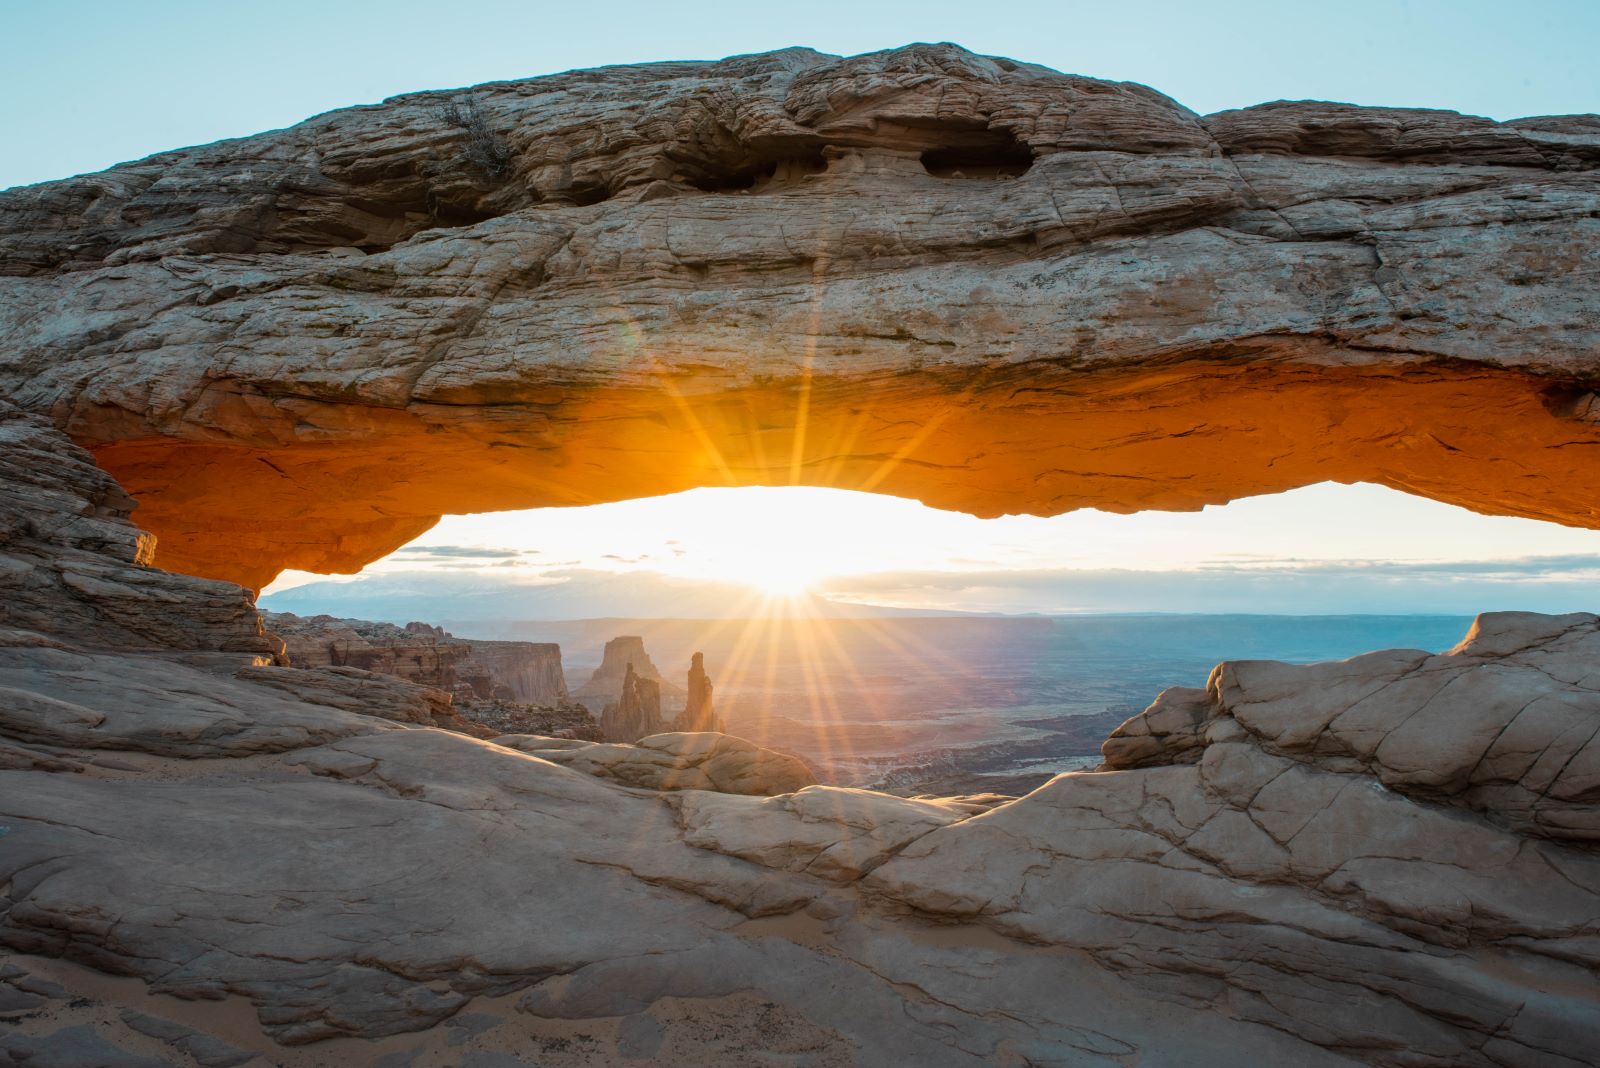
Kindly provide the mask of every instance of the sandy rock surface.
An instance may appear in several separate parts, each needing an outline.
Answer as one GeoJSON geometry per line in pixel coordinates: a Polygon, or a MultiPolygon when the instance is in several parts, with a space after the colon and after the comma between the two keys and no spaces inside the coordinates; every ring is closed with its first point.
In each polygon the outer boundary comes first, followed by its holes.
{"type": "Polygon", "coordinates": [[[795,361],[810,360],[813,441],[853,443],[806,478],[904,492],[976,510],[1193,504],[1329,476],[1371,477],[1488,509],[1594,523],[1595,474],[1572,458],[1600,434],[1582,380],[1595,354],[1595,127],[1576,117],[1499,124],[1452,115],[1291,103],[1201,119],[1161,95],[930,45],[846,60],[805,52],[583,72],[480,90],[511,152],[505,174],[463,171],[461,135],[423,95],[0,196],[0,947],[0,1062],[24,1065],[550,1065],[1235,1065],[1556,1066],[1595,1064],[1600,1042],[1600,854],[1596,854],[1597,617],[1487,616],[1447,655],[1394,650],[1325,665],[1221,664],[1205,688],[1170,692],[1107,743],[1105,770],[1063,775],[1023,798],[904,799],[815,787],[775,755],[704,734],[654,735],[631,747],[523,737],[498,744],[431,726],[430,695],[401,680],[286,674],[244,588],[155,569],[158,559],[253,583],[290,563],[353,567],[452,509],[577,502],[713,482],[711,449],[685,461],[689,411],[735,482],[821,461],[793,444],[795,361]],[[666,396],[692,370],[709,394],[666,396]]]}
{"type": "Polygon", "coordinates": [[[1220,665],[1205,692],[1178,688],[1162,694],[1150,709],[1121,726],[1102,747],[1108,768],[1124,768],[1210,759],[1212,742],[1243,742],[1310,767],[1370,775],[1392,791],[1439,804],[1469,807],[1525,833],[1590,845],[1600,842],[1600,619],[1588,612],[1561,616],[1506,612],[1481,615],[1461,645],[1442,655],[1400,650],[1369,654],[1345,662],[1305,666],[1247,660],[1220,665]]]}
{"type": "Polygon", "coordinates": [[[724,794],[694,792],[672,798],[687,843],[777,869],[804,872],[847,884],[854,881],[933,829],[961,820],[967,813],[934,803],[899,798],[869,791],[812,785],[780,796],[755,801],[724,794]]]}
{"type": "Polygon", "coordinates": [[[526,735],[510,735],[494,739],[496,743],[624,785],[657,790],[703,790],[729,794],[760,795],[786,794],[815,784],[815,777],[807,765],[795,756],[756,746],[743,739],[719,733],[671,733],[650,735],[633,744],[591,742],[526,735]]]}
{"type": "Polygon", "coordinates": [[[288,129],[163,154],[103,172],[0,193],[0,394],[64,427],[141,501],[140,520],[170,568],[260,587],[283,567],[352,571],[413,538],[445,513],[590,503],[711,485],[812,483],[893,493],[976,514],[1189,508],[1325,480],[1372,481],[1486,511],[1599,526],[1600,474],[1580,457],[1600,442],[1594,356],[1600,345],[1600,130],[1592,115],[1498,122],[1446,112],[1283,102],[1203,117],[1143,85],[1102,82],[939,44],[843,58],[797,49],[725,60],[618,67],[399,98],[322,115],[288,129]],[[473,164],[468,136],[444,111],[472,99],[505,163],[473,164]]]}
{"type": "MultiPolygon", "coordinates": [[[[1600,1028],[1600,860],[1593,851],[1590,749],[1597,728],[1595,616],[1485,615],[1460,647],[1439,657],[1398,650],[1327,665],[1221,664],[1207,689],[1167,695],[1107,742],[1108,770],[1065,774],[1026,797],[910,800],[783,779],[790,759],[717,734],[659,734],[634,747],[512,735],[496,743],[398,720],[428,705],[428,691],[388,676],[332,675],[325,687],[281,683],[318,676],[213,648],[235,639],[182,631],[180,650],[85,648],[41,630],[38,598],[0,605],[0,941],[12,955],[0,976],[1,1051],[16,1064],[404,1064],[448,1061],[494,1067],[536,1050],[539,1064],[1037,1064],[1574,1065],[1592,1063],[1600,1028]]],[[[113,514],[93,560],[122,586],[163,576],[121,554],[136,534],[113,514]]],[[[83,503],[11,477],[4,489],[42,515],[71,516],[83,503]]],[[[0,546],[5,569],[71,551],[12,533],[0,546]]],[[[48,585],[70,630],[97,610],[77,588],[48,585]]],[[[35,447],[68,460],[81,455],[56,432],[35,428],[35,447]]],[[[219,584],[183,580],[172,588],[215,605],[219,584]]]]}

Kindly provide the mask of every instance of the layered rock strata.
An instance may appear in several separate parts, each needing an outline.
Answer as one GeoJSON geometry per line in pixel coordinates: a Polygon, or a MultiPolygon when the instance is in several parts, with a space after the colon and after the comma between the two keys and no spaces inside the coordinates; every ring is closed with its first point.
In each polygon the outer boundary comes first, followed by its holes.
{"type": "Polygon", "coordinates": [[[625,785],[667,791],[706,791],[742,795],[781,795],[816,785],[815,776],[803,761],[792,755],[754,745],[748,741],[718,733],[666,732],[643,737],[633,744],[601,743],[526,735],[511,735],[493,739],[498,744],[625,785]]]}
{"type": "MultiPolygon", "coordinates": [[[[161,1047],[255,1052],[286,1066],[381,1059],[540,1054],[549,1064],[710,1064],[739,1046],[831,1064],[1112,1063],[1545,1066],[1590,1064],[1600,1030],[1600,865],[1591,838],[1593,738],[1600,720],[1594,665],[1600,618],[1483,616],[1462,646],[1440,657],[1398,651],[1331,665],[1223,664],[1188,729],[1172,723],[1170,695],[1107,744],[1111,765],[1134,738],[1142,766],[1063,775],[1026,797],[911,800],[826,788],[776,777],[772,758],[723,735],[670,735],[637,747],[506,737],[503,745],[384,718],[410,683],[380,675],[389,689],[304,687],[315,675],[174,631],[179,649],[95,650],[31,628],[0,631],[1,943],[13,954],[0,981],[8,1056],[148,1057],[161,1047]],[[359,1049],[335,1045],[352,1035],[379,1042],[359,1049]]],[[[135,534],[113,511],[96,516],[100,538],[42,549],[36,533],[0,544],[8,575],[30,560],[70,561],[126,588],[162,575],[119,556],[135,534]]],[[[44,530],[66,530],[88,501],[7,470],[4,485],[44,530]]],[[[35,464],[71,463],[83,455],[53,430],[29,424],[35,464]]],[[[37,587],[71,623],[99,617],[65,581],[37,587]]],[[[216,604],[219,584],[184,579],[171,589],[216,604]]]]}
{"type": "Polygon", "coordinates": [[[539,706],[559,706],[568,701],[558,644],[457,638],[440,627],[414,622],[401,627],[386,623],[321,615],[305,618],[289,613],[265,612],[263,617],[271,633],[283,641],[289,662],[297,667],[351,667],[390,675],[449,692],[463,698],[495,699],[539,706]]]}
{"type": "MultiPolygon", "coordinates": [[[[482,88],[473,104],[506,148],[503,174],[475,168],[464,131],[426,94],[0,197],[0,825],[0,1055],[27,1065],[259,1056],[270,1064],[715,1064],[747,1056],[823,1065],[1172,1064],[1567,1066],[1593,1064],[1600,1041],[1600,855],[1595,852],[1596,617],[1486,616],[1451,654],[1392,651],[1334,665],[1222,664],[1205,690],[1170,693],[1108,744],[1106,770],[1063,775],[1024,797],[909,801],[834,789],[765,796],[650,788],[634,752],[533,742],[597,773],[422,722],[429,697],[397,677],[373,687],[283,667],[241,587],[154,570],[152,559],[256,586],[282,566],[355,567],[449,512],[631,496],[708,483],[811,481],[898,492],[977,512],[1191,506],[1325,478],[1365,478],[1489,510],[1595,525],[1596,246],[1596,121],[1573,117],[1502,124],[1438,113],[1281,103],[1203,119],[1156,94],[931,45],[845,60],[804,52],[583,73],[482,88]],[[131,503],[68,432],[140,498],[144,535],[127,521],[131,503]]],[[[674,774],[697,740],[664,749],[674,774]]]]}
{"type": "Polygon", "coordinates": [[[570,702],[562,665],[559,644],[483,639],[455,639],[465,641],[471,652],[471,661],[479,667],[488,684],[489,692],[483,694],[481,684],[473,685],[474,696],[491,697],[535,706],[563,706],[570,702]]]}
{"type": "Polygon", "coordinates": [[[636,677],[656,684],[670,694],[678,693],[675,688],[665,684],[659,671],[646,650],[642,637],[624,635],[608,640],[603,650],[601,664],[596,668],[587,682],[572,695],[573,699],[591,708],[602,709],[608,703],[620,701],[626,693],[627,685],[626,680],[630,673],[636,677]]]}
{"type": "Polygon", "coordinates": [[[25,413],[0,396],[0,629],[66,636],[75,644],[128,650],[236,654],[252,662],[269,662],[282,656],[282,644],[266,634],[248,593],[230,584],[169,573],[150,566],[155,540],[127,521],[136,502],[96,465],[89,453],[68,443],[45,419],[25,413]]]}
{"type": "Polygon", "coordinates": [[[592,503],[711,485],[806,483],[887,492],[977,514],[1189,508],[1326,480],[1374,482],[1491,513],[1600,526],[1596,352],[1600,345],[1600,121],[1589,115],[1494,121],[1446,112],[1287,101],[1202,117],[1143,85],[1096,81],[938,44],[844,58],[797,49],[719,61],[608,68],[477,87],[471,103],[504,166],[472,163],[470,132],[446,117],[460,93],[419,93],[323,115],[285,130],[160,155],[91,175],[0,193],[0,394],[68,429],[136,498],[168,568],[260,587],[282,567],[351,571],[411,539],[445,513],[592,503]]]}
{"type": "Polygon", "coordinates": [[[1162,694],[1150,709],[1117,728],[1103,746],[1106,767],[1116,769],[1203,762],[1218,741],[1245,741],[1271,755],[1321,769],[1370,775],[1389,790],[1439,805],[1470,808],[1520,832],[1583,846],[1600,842],[1600,630],[1593,615],[1546,616],[1529,613],[1498,613],[1480,618],[1460,645],[1440,656],[1405,649],[1375,653],[1339,663],[1304,666],[1251,661],[1221,664],[1204,690],[1175,688],[1162,694]]]}
{"type": "Polygon", "coordinates": [[[617,701],[606,705],[599,719],[602,735],[607,741],[629,743],[663,732],[666,728],[661,707],[661,686],[658,680],[643,677],[635,672],[630,662],[626,667],[617,701]]]}
{"type": "Polygon", "coordinates": [[[703,652],[694,652],[688,672],[685,707],[674,721],[674,730],[681,732],[695,733],[702,732],[723,732],[725,728],[722,720],[715,714],[712,682],[705,670],[703,652]]]}

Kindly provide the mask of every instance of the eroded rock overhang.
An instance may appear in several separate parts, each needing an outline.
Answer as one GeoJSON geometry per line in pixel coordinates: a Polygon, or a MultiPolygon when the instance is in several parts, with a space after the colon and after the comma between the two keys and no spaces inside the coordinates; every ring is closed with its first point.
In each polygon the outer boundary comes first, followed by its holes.
{"type": "Polygon", "coordinates": [[[1201,118],[1150,89],[924,45],[847,59],[797,49],[715,62],[608,68],[477,87],[469,98],[500,157],[473,151],[475,134],[442,106],[466,93],[415,94],[317,117],[290,129],[166,154],[90,176],[0,193],[0,393],[67,430],[137,498],[164,567],[259,587],[283,567],[350,571],[408,541],[445,513],[599,502],[710,485],[802,483],[881,491],[978,514],[1191,508],[1323,480],[1372,481],[1483,511],[1600,527],[1600,401],[1600,117],[1576,116],[1498,122],[1438,112],[1284,102],[1201,118]]]}

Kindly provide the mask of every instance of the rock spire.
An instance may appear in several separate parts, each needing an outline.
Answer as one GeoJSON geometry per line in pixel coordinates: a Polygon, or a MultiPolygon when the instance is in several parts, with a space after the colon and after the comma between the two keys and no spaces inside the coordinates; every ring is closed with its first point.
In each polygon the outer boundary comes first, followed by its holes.
{"type": "Polygon", "coordinates": [[[602,708],[608,703],[619,702],[623,694],[625,677],[630,668],[639,678],[655,682],[660,691],[676,696],[678,692],[676,687],[662,684],[661,674],[646,651],[643,638],[637,635],[624,635],[609,639],[604,648],[602,661],[585,684],[571,696],[593,710],[602,708]]]}
{"type": "Polygon", "coordinates": [[[673,729],[684,732],[724,732],[723,722],[715,715],[713,703],[713,684],[704,667],[704,654],[698,651],[693,654],[687,680],[687,702],[684,710],[675,721],[673,729]]]}
{"type": "Polygon", "coordinates": [[[601,730],[608,742],[633,742],[650,735],[661,733],[666,729],[661,713],[661,688],[658,680],[647,678],[635,672],[633,664],[629,662],[626,666],[618,702],[606,705],[600,719],[601,730]]]}

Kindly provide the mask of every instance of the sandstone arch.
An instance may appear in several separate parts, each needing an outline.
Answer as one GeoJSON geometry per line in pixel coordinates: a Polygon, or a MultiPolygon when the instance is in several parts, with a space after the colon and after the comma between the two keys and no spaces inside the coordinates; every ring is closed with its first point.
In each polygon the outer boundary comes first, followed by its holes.
{"type": "Polygon", "coordinates": [[[478,739],[422,726],[444,706],[406,683],[268,666],[276,647],[240,586],[151,568],[153,541],[126,522],[132,501],[65,429],[138,494],[166,565],[255,584],[281,566],[354,567],[449,510],[600,499],[724,481],[813,481],[906,493],[969,510],[1178,507],[1321,477],[1369,478],[1477,507],[1594,526],[1596,117],[1494,123],[1449,115],[1286,103],[1201,119],[1155,94],[931,46],[845,60],[805,52],[571,74],[476,91],[511,161],[504,176],[465,167],[462,135],[427,94],[0,196],[0,928],[7,1005],[50,1006],[0,1039],[0,1054],[29,1059],[52,1042],[100,1062],[112,1041],[239,1055],[210,1032],[219,997],[249,1001],[267,1059],[323,1039],[392,1037],[396,1056],[473,1045],[520,1055],[570,1023],[611,1043],[583,1059],[633,1057],[615,1022],[661,1006],[666,1063],[703,1063],[684,1035],[759,1042],[790,1027],[826,1060],[965,1066],[1069,1057],[1162,1062],[1524,1066],[1591,1063],[1600,1028],[1600,618],[1488,615],[1448,654],[1392,650],[1330,665],[1221,664],[1204,689],[1173,688],[1114,734],[1103,770],[1066,774],[1028,795],[908,800],[823,786],[773,798],[647,794],[554,762],[553,738],[478,739]],[[93,972],[62,973],[67,958],[200,1004],[196,1029],[125,1009],[93,972]],[[518,1007],[484,1033],[474,999],[513,996],[518,1007]]]}
{"type": "Polygon", "coordinates": [[[1445,113],[1283,102],[1202,118],[1143,86],[1099,82],[936,45],[843,59],[799,49],[722,61],[612,68],[478,87],[472,97],[511,156],[506,176],[475,170],[433,93],[332,113],[280,132],[169,153],[93,175],[0,194],[0,392],[63,427],[142,503],[135,519],[159,537],[158,562],[172,569],[259,587],[283,567],[351,571],[416,536],[443,513],[597,502],[708,485],[805,483],[878,490],[980,514],[1191,507],[1328,479],[1372,481],[1484,511],[1600,527],[1600,402],[1600,119],[1589,115],[1497,122],[1445,113]]]}

